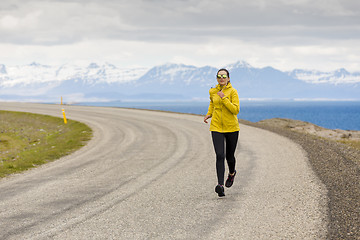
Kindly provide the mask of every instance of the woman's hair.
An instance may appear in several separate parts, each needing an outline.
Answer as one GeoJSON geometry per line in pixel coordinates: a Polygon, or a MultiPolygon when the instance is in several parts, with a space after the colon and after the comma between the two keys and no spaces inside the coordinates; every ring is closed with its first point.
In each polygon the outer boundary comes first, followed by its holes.
{"type": "Polygon", "coordinates": [[[228,78],[230,78],[229,71],[227,69],[221,68],[223,69],[219,69],[217,73],[217,74],[221,71],[225,71],[227,74],[228,78]]]}

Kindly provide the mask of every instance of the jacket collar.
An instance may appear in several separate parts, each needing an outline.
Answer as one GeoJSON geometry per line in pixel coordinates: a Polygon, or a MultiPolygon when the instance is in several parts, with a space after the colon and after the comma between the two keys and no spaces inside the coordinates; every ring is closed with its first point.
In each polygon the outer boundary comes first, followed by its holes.
{"type": "Polygon", "coordinates": [[[230,82],[227,82],[229,83],[225,86],[223,87],[219,85],[221,84],[219,84],[215,87],[220,90],[220,91],[225,89],[232,88],[232,86],[230,82]]]}

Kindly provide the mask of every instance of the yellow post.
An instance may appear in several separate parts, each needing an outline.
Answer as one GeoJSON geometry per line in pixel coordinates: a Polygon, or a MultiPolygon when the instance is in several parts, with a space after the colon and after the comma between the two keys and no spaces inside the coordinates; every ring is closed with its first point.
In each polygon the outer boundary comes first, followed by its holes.
{"type": "Polygon", "coordinates": [[[63,105],[63,99],[61,95],[61,105],[63,105]]]}
{"type": "Polygon", "coordinates": [[[62,109],[63,116],[64,120],[64,123],[67,124],[67,119],[66,118],[64,109],[62,109]]]}

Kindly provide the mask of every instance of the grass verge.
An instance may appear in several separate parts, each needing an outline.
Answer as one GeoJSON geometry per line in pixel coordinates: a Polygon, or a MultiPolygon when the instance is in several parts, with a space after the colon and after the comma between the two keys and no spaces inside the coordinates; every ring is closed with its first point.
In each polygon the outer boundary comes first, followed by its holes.
{"type": "Polygon", "coordinates": [[[64,124],[63,119],[51,116],[20,112],[0,111],[0,179],[11,174],[20,172],[57,159],[73,152],[86,144],[92,137],[92,130],[86,125],[82,123],[68,119],[67,124],[64,124]]]}
{"type": "MultiPolygon", "coordinates": [[[[360,151],[360,141],[358,140],[336,140],[339,142],[345,144],[354,148],[360,151]]],[[[360,164],[360,159],[358,159],[359,161],[360,164]]]]}

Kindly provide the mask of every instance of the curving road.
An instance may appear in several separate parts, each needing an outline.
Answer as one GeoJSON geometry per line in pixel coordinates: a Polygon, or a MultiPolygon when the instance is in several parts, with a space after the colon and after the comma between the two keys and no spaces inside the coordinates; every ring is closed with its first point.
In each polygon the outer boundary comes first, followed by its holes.
{"type": "MultiPolygon", "coordinates": [[[[239,144],[236,155],[238,173],[233,187],[226,190],[226,197],[218,198],[214,190],[216,184],[215,159],[211,138],[207,124],[203,123],[201,116],[140,110],[96,107],[65,106],[67,117],[87,124],[94,129],[94,136],[88,145],[71,155],[27,172],[0,180],[0,239],[324,239],[326,235],[326,191],[312,171],[308,163],[305,152],[297,145],[286,138],[264,130],[242,125],[239,144]]],[[[12,110],[46,114],[62,117],[61,106],[57,105],[14,103],[0,103],[0,110],[12,110]]]]}

